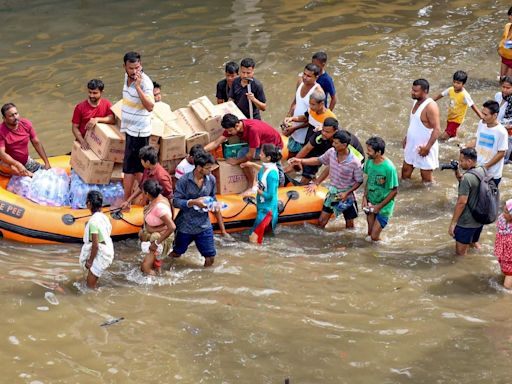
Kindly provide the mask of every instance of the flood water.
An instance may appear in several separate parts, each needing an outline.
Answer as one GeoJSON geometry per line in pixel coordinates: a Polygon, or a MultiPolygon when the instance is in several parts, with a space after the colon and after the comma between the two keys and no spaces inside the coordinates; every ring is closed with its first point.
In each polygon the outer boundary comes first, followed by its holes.
{"type": "MultiPolygon", "coordinates": [[[[401,187],[394,215],[379,247],[364,242],[366,223],[361,216],[354,231],[324,232],[312,226],[281,227],[277,235],[259,248],[248,244],[244,234],[235,235],[236,243],[219,240],[215,268],[204,270],[195,247],[160,278],[143,278],[138,270],[138,244],[133,240],[116,244],[116,261],[102,280],[99,292],[87,293],[80,288],[79,245],[35,246],[0,242],[0,369],[3,383],[283,383],[286,377],[294,383],[507,383],[512,372],[512,296],[500,288],[500,270],[492,254],[494,226],[484,228],[481,250],[460,258],[453,256],[454,241],[446,234],[456,197],[456,182],[451,171],[437,172],[435,187],[422,187],[418,174],[412,185],[401,187]]],[[[387,154],[399,169],[403,158],[400,143],[407,130],[411,81],[422,76],[430,80],[433,96],[451,84],[452,73],[461,68],[470,73],[467,88],[479,106],[498,91],[496,78],[499,66],[496,50],[510,4],[504,1],[303,1],[133,1],[3,1],[0,10],[1,19],[0,60],[2,102],[16,102],[21,115],[33,121],[48,154],[70,152],[72,137],[70,123],[74,104],[86,98],[85,82],[99,76],[106,82],[105,96],[116,102],[120,98],[123,78],[122,57],[128,49],[142,52],[145,72],[162,84],[164,99],[175,109],[186,105],[190,99],[206,94],[214,101],[216,81],[223,77],[223,63],[251,55],[257,62],[256,75],[264,84],[269,106],[262,118],[277,126],[291,105],[296,77],[313,53],[321,49],[329,53],[328,69],[337,85],[339,103],[334,110],[343,125],[363,140],[376,133],[388,143],[387,154]]],[[[468,140],[476,130],[476,115],[469,109],[460,141],[468,140]]],[[[457,141],[441,145],[441,161],[458,157],[457,141]]],[[[512,197],[509,165],[500,188],[504,199],[512,197]]],[[[447,100],[441,100],[442,122],[446,116],[447,100]]]]}

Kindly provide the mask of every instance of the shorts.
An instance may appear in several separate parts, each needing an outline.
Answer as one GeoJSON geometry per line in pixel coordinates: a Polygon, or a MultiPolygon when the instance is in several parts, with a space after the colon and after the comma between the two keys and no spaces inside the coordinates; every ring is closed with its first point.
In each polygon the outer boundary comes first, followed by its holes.
{"type": "Polygon", "coordinates": [[[198,250],[203,257],[207,258],[216,256],[216,251],[214,241],[213,229],[211,227],[204,231],[197,234],[189,234],[178,231],[176,232],[173,247],[173,252],[179,255],[184,254],[187,250],[189,245],[194,241],[198,250]]]}
{"type": "Polygon", "coordinates": [[[511,68],[512,68],[512,59],[507,59],[501,56],[501,62],[507,66],[511,68]]]}
{"type": "Polygon", "coordinates": [[[475,228],[469,228],[461,227],[457,225],[454,231],[454,237],[457,242],[463,244],[470,244],[478,242],[481,233],[483,228],[483,225],[479,227],[475,228]]]}
{"type": "MultiPolygon", "coordinates": [[[[379,213],[378,212],[375,216],[375,218],[379,223],[382,229],[384,229],[387,225],[389,222],[389,217],[383,215],[379,213]]],[[[367,214],[368,216],[368,213],[367,214]]]]}
{"type": "Polygon", "coordinates": [[[289,152],[293,153],[297,153],[303,148],[304,144],[302,144],[294,140],[293,137],[289,137],[287,147],[289,152]]]}
{"type": "MultiPolygon", "coordinates": [[[[342,211],[345,221],[352,220],[358,217],[358,208],[357,203],[355,200],[351,207],[349,207],[343,211],[342,211]]],[[[323,205],[322,208],[322,212],[330,213],[331,215],[334,211],[333,208],[329,207],[330,206],[323,205]]],[[[338,204],[338,202],[334,202],[334,204],[338,204]]]]}
{"type": "Polygon", "coordinates": [[[141,148],[149,144],[149,137],[134,137],[127,134],[126,135],[125,152],[124,156],[123,165],[123,173],[129,174],[142,173],[144,170],[139,156],[139,152],[141,148]]]}
{"type": "Polygon", "coordinates": [[[459,128],[460,124],[460,123],[455,122],[451,121],[448,121],[447,124],[445,131],[449,137],[456,137],[458,128],[459,128]]]}
{"type": "MultiPolygon", "coordinates": [[[[29,157],[27,161],[24,166],[29,172],[33,173],[43,168],[43,165],[29,157]]],[[[13,172],[12,168],[8,164],[1,161],[0,162],[0,173],[7,176],[13,174],[13,172]]]]}

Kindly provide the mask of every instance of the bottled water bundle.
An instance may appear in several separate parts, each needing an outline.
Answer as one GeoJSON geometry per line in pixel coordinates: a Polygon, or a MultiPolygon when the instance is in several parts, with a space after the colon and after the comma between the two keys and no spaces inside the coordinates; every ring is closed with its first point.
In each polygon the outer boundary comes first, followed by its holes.
{"type": "Polygon", "coordinates": [[[31,179],[31,186],[26,196],[29,199],[41,205],[50,206],[69,206],[69,177],[64,169],[60,168],[52,168],[48,170],[41,169],[34,173],[31,179]]]}
{"type": "Polygon", "coordinates": [[[103,206],[118,204],[122,203],[124,196],[124,191],[121,182],[113,182],[109,184],[102,185],[96,184],[88,184],[84,182],[76,172],[72,171],[71,175],[70,196],[70,204],[72,209],[86,208],[86,199],[87,193],[91,190],[96,190],[101,192],[103,196],[103,206]]]}

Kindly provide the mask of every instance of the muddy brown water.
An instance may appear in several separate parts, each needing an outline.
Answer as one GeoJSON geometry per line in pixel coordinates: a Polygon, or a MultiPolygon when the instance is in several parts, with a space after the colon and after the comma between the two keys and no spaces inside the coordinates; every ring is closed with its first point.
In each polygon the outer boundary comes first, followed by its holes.
{"type": "MultiPolygon", "coordinates": [[[[216,239],[219,253],[214,269],[203,270],[195,248],[161,278],[143,279],[137,267],[139,257],[135,240],[116,244],[116,260],[96,293],[84,292],[80,286],[81,272],[77,265],[78,245],[37,246],[0,242],[0,302],[2,310],[0,333],[2,383],[283,383],[287,376],[294,383],[508,383],[511,372],[512,296],[499,288],[500,273],[492,253],[494,227],[484,229],[482,250],[461,258],[455,257],[447,229],[456,197],[456,182],[450,171],[436,172],[437,186],[425,188],[417,180],[400,190],[395,213],[379,247],[364,242],[365,222],[360,216],[355,232],[325,232],[310,226],[283,227],[260,248],[248,244],[244,234],[235,235],[236,243],[216,239]],[[105,322],[123,317],[119,322],[101,327],[105,322]]],[[[95,76],[106,81],[105,96],[116,102],[120,97],[123,76],[122,55],[131,48],[142,52],[145,72],[162,84],[164,100],[177,108],[203,93],[214,99],[215,82],[223,76],[223,63],[252,55],[257,62],[256,75],[264,84],[269,106],[262,118],[277,126],[292,101],[296,76],[315,51],[322,49],[329,53],[328,69],[337,85],[339,102],[335,110],[343,125],[364,140],[374,133],[386,138],[389,156],[399,168],[402,158],[400,142],[405,133],[411,101],[409,92],[412,79],[427,77],[435,94],[450,84],[453,71],[465,68],[470,77],[467,88],[479,106],[497,91],[498,58],[495,50],[510,4],[503,1],[299,1],[275,1],[101,2],[84,0],[71,2],[46,0],[24,2],[4,1],[0,8],[2,37],[0,62],[2,102],[16,102],[22,115],[32,120],[49,155],[69,152],[72,138],[70,124],[73,106],[85,97],[85,83],[95,76]]],[[[468,140],[476,129],[476,116],[469,110],[460,141],[468,140]]],[[[457,156],[457,141],[441,145],[442,162],[457,156]]],[[[501,189],[504,198],[510,198],[511,172],[507,166],[501,189]]],[[[444,121],[447,103],[444,99],[440,103],[444,121]]]]}

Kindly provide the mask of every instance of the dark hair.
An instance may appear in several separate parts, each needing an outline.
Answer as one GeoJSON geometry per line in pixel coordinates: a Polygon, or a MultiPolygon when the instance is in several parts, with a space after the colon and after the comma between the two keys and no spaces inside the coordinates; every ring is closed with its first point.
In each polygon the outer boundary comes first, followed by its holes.
{"type": "Polygon", "coordinates": [[[339,127],[339,125],[338,120],[332,117],[329,117],[324,120],[323,124],[324,128],[326,126],[330,126],[334,128],[336,131],[339,127]]]}
{"type": "Polygon", "coordinates": [[[239,70],[239,65],[235,62],[231,61],[225,64],[225,73],[234,74],[238,74],[239,70]]]}
{"type": "Polygon", "coordinates": [[[139,53],[132,51],[130,51],[125,54],[123,59],[125,66],[127,62],[133,63],[140,62],[141,60],[141,56],[139,53]]]}
{"type": "Polygon", "coordinates": [[[212,154],[202,151],[204,152],[197,153],[194,157],[194,164],[197,166],[204,167],[208,164],[215,164],[215,160],[212,154]]]}
{"type": "Polygon", "coordinates": [[[5,117],[6,112],[10,109],[14,107],[15,108],[16,108],[15,104],[11,103],[7,103],[3,105],[1,109],[2,116],[5,117]]]}
{"type": "Polygon", "coordinates": [[[374,137],[370,137],[366,142],[366,146],[367,145],[372,148],[373,151],[378,152],[382,155],[385,153],[385,141],[381,138],[376,136],[372,136],[374,137]]]}
{"type": "Polygon", "coordinates": [[[89,202],[90,204],[90,208],[92,212],[98,212],[101,208],[103,204],[103,196],[101,192],[96,190],[91,190],[87,193],[86,198],[86,203],[89,202]]]}
{"type": "Polygon", "coordinates": [[[502,83],[506,82],[512,85],[512,77],[510,76],[502,76],[500,80],[500,84],[504,84],[502,83]]]}
{"type": "Polygon", "coordinates": [[[462,82],[464,84],[467,82],[468,76],[466,72],[461,70],[459,70],[455,72],[453,76],[453,80],[456,81],[462,82]]]}
{"type": "Polygon", "coordinates": [[[413,86],[420,86],[422,90],[428,93],[429,91],[429,82],[425,79],[422,78],[418,79],[413,82],[413,86]]]}
{"type": "Polygon", "coordinates": [[[161,85],[155,81],[153,81],[153,88],[157,88],[161,89],[161,85]]]}
{"type": "Polygon", "coordinates": [[[468,147],[460,150],[460,154],[465,158],[469,160],[476,161],[477,159],[477,153],[475,148],[472,148],[468,147]]]}
{"type": "Polygon", "coordinates": [[[234,128],[239,121],[238,117],[232,114],[229,113],[224,115],[221,122],[221,126],[225,129],[232,128],[234,128]]]}
{"type": "Polygon", "coordinates": [[[189,153],[190,156],[194,157],[198,154],[200,153],[204,153],[205,152],[204,147],[200,144],[195,144],[190,148],[189,153]]]}
{"type": "Polygon", "coordinates": [[[313,73],[315,76],[316,77],[318,77],[320,74],[321,69],[316,65],[312,63],[310,63],[306,65],[304,69],[313,72],[313,73]]]}
{"type": "Polygon", "coordinates": [[[320,52],[316,52],[312,57],[312,60],[317,60],[324,64],[327,62],[327,55],[325,52],[321,51],[320,52]]]}
{"type": "Polygon", "coordinates": [[[255,68],[256,64],[254,60],[251,58],[245,58],[241,61],[240,65],[241,67],[250,68],[255,68]]]}
{"type": "Polygon", "coordinates": [[[157,180],[153,179],[147,179],[143,184],[143,191],[149,194],[151,197],[156,198],[160,194],[163,192],[163,187],[159,184],[157,180]]]}
{"type": "Polygon", "coordinates": [[[104,84],[102,80],[98,79],[93,79],[88,82],[87,87],[89,90],[93,90],[98,89],[101,91],[105,90],[104,89],[104,84]]]}
{"type": "Polygon", "coordinates": [[[350,144],[351,138],[351,136],[345,131],[336,131],[333,136],[333,140],[336,139],[340,141],[340,143],[346,144],[350,144]]]}
{"type": "Polygon", "coordinates": [[[507,15],[511,16],[512,14],[512,7],[510,7],[507,13],[507,15]]]}
{"type": "Polygon", "coordinates": [[[150,145],[149,145],[142,147],[139,151],[139,158],[144,161],[149,161],[149,163],[153,165],[157,164],[158,160],[158,150],[154,147],[150,145]]]}
{"type": "Polygon", "coordinates": [[[282,159],[282,154],[281,154],[279,149],[273,144],[267,143],[268,144],[263,144],[261,147],[261,151],[265,153],[270,158],[270,162],[275,163],[282,159]]]}
{"type": "Polygon", "coordinates": [[[487,101],[483,103],[483,107],[488,109],[491,113],[492,114],[498,114],[500,109],[499,103],[493,100],[487,100],[487,101]]]}

